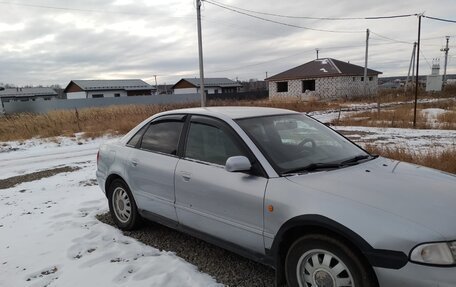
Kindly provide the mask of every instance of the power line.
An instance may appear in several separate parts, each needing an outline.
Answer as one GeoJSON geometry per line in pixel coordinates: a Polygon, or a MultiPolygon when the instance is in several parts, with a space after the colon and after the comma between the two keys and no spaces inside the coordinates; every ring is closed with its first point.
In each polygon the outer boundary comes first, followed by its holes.
{"type": "Polygon", "coordinates": [[[421,52],[420,50],[421,54],[424,58],[428,65],[431,70],[432,68],[432,67],[430,63],[422,51],[421,49],[421,52]]]}
{"type": "MultiPolygon", "coordinates": [[[[383,19],[400,18],[416,16],[419,14],[409,14],[397,15],[383,16],[361,17],[320,17],[302,16],[298,16],[284,15],[272,13],[263,12],[251,10],[230,5],[212,0],[214,2],[210,4],[216,3],[223,6],[243,11],[261,15],[278,17],[283,18],[298,19],[321,20],[337,20],[335,21],[344,20],[376,20],[383,19]]],[[[206,3],[210,1],[204,0],[206,3]]]]}
{"type": "Polygon", "coordinates": [[[398,40],[382,35],[371,31],[371,33],[381,38],[395,42],[399,43],[412,44],[413,44],[412,42],[402,41],[403,40],[398,40]]]}
{"type": "Polygon", "coordinates": [[[26,7],[57,10],[70,11],[84,12],[97,13],[104,13],[123,14],[144,15],[149,15],[145,13],[121,12],[111,11],[107,10],[85,9],[81,8],[59,7],[60,6],[39,5],[33,4],[17,3],[2,1],[0,1],[0,4],[17,6],[26,7]]]}
{"type": "MultiPolygon", "coordinates": [[[[85,13],[90,13],[113,14],[133,15],[140,16],[146,16],[157,15],[153,13],[141,12],[134,12],[116,11],[110,10],[88,9],[83,8],[65,7],[59,6],[43,5],[31,4],[21,3],[17,3],[5,1],[0,1],[0,5],[8,5],[24,7],[55,10],[64,11],[69,11],[85,13]]],[[[166,16],[173,18],[189,18],[192,16],[166,16]]]]}
{"type": "Polygon", "coordinates": [[[350,31],[334,30],[330,30],[313,28],[302,26],[292,24],[278,21],[261,17],[254,15],[232,8],[222,5],[206,0],[203,2],[209,3],[213,5],[233,12],[247,16],[258,19],[264,21],[281,25],[296,28],[315,31],[323,32],[338,33],[363,33],[366,31],[350,31]]]}
{"type": "MultiPolygon", "coordinates": [[[[232,71],[238,70],[250,67],[259,66],[265,64],[282,60],[300,55],[311,54],[315,52],[315,48],[311,50],[307,50],[283,57],[273,59],[246,65],[239,66],[235,68],[222,69],[222,70],[209,71],[208,73],[218,73],[232,71]]],[[[323,48],[319,48],[319,51],[325,51],[337,49],[359,48],[363,48],[362,46],[358,45],[350,45],[348,46],[340,46],[323,48]]],[[[382,43],[380,44],[370,44],[370,46],[378,46],[394,44],[396,43],[382,43]]]]}
{"type": "Polygon", "coordinates": [[[422,17],[428,18],[434,20],[448,22],[452,23],[456,23],[456,20],[445,19],[436,17],[427,16],[423,15],[422,17]]]}

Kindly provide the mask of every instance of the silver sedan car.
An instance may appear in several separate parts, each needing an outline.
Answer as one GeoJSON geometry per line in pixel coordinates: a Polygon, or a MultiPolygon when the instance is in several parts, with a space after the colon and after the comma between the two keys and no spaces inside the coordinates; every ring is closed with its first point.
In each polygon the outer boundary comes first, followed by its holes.
{"type": "Polygon", "coordinates": [[[310,287],[375,286],[456,287],[456,176],[435,170],[380,157],[370,154],[330,128],[303,114],[288,110],[254,107],[213,107],[176,110],[154,115],[137,126],[120,140],[102,145],[99,150],[97,176],[99,185],[107,197],[112,217],[120,229],[129,230],[138,227],[142,220],[147,219],[172,227],[272,267],[276,270],[276,285],[310,287]]]}

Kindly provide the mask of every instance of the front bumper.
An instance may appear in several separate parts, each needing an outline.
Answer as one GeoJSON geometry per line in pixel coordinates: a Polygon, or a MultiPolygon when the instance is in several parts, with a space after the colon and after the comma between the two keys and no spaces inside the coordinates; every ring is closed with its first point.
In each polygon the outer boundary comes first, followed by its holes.
{"type": "Polygon", "coordinates": [[[373,267],[378,279],[380,287],[391,287],[395,286],[408,287],[456,287],[456,267],[437,267],[421,265],[410,262],[402,268],[397,270],[375,267],[373,267]]]}

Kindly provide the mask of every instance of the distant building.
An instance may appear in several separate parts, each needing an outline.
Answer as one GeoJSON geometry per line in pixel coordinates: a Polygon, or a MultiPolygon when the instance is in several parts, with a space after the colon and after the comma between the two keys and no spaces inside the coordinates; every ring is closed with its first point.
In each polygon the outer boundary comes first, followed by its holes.
{"type": "MultiPolygon", "coordinates": [[[[204,78],[204,88],[207,94],[231,93],[235,93],[239,92],[242,85],[238,83],[227,78],[204,78]]],[[[174,94],[179,94],[200,93],[200,78],[183,78],[176,83],[172,88],[174,90],[174,94]]]]}
{"type": "Polygon", "coordinates": [[[21,101],[26,101],[47,100],[51,100],[57,98],[58,94],[54,89],[45,87],[38,87],[34,88],[7,88],[3,90],[0,90],[0,97],[2,102],[21,101]]]}
{"type": "Polygon", "coordinates": [[[380,84],[380,80],[379,83],[378,88],[381,90],[395,89],[399,89],[404,87],[404,83],[399,79],[394,79],[396,80],[386,81],[387,82],[383,81],[380,84]]]}
{"type": "Polygon", "coordinates": [[[317,59],[265,79],[269,82],[269,98],[280,97],[297,97],[302,99],[306,99],[314,97],[321,98],[346,98],[376,94],[378,90],[378,76],[381,72],[370,69],[367,70],[367,79],[364,79],[364,67],[356,65],[330,58],[317,59]],[[365,91],[365,80],[369,82],[365,91]]]}
{"type": "Polygon", "coordinates": [[[438,63],[434,63],[433,62],[431,75],[426,76],[426,91],[434,92],[435,91],[441,91],[442,89],[443,79],[442,75],[439,75],[439,72],[440,66],[438,63]]]}
{"type": "Polygon", "coordinates": [[[68,100],[69,99],[92,98],[114,97],[137,96],[152,95],[155,91],[154,87],[139,79],[126,79],[122,80],[72,80],[67,86],[64,91],[68,100]]]}

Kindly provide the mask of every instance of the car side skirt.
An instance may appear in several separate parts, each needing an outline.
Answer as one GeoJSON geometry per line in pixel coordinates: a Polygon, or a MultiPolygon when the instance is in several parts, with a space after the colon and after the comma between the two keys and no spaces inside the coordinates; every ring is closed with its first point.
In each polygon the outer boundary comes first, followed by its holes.
{"type": "Polygon", "coordinates": [[[222,248],[259,263],[266,265],[275,269],[275,261],[273,257],[269,256],[269,254],[261,254],[224,240],[183,225],[175,221],[156,214],[145,210],[140,210],[139,212],[141,216],[149,220],[179,231],[187,234],[204,241],[222,248]]]}

